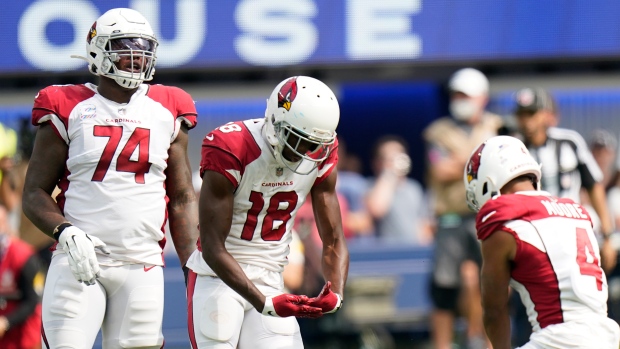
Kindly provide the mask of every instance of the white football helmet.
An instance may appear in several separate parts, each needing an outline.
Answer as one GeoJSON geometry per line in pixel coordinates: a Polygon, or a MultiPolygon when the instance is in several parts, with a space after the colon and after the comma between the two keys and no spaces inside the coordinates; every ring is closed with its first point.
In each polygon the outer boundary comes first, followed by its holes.
{"type": "Polygon", "coordinates": [[[339,121],[339,106],[336,97],[329,87],[319,80],[305,76],[297,76],[286,79],[278,84],[267,101],[264,132],[267,140],[273,147],[273,153],[278,162],[293,171],[300,174],[308,174],[329,156],[330,146],[335,142],[336,134],[335,130],[339,121]],[[296,162],[292,162],[284,158],[282,154],[284,147],[290,148],[301,160],[296,162]],[[302,141],[309,142],[311,146],[309,151],[303,153],[298,150],[302,141]],[[300,166],[305,161],[311,162],[313,166],[300,166]]]}
{"type": "Polygon", "coordinates": [[[472,210],[477,211],[490,199],[495,196],[499,196],[501,188],[514,179],[520,176],[530,174],[534,176],[536,190],[540,190],[541,167],[530,154],[527,148],[519,139],[508,136],[495,136],[480,145],[472,154],[464,169],[464,182],[466,189],[466,198],[468,205],[472,210]]]}
{"type": "Polygon", "coordinates": [[[86,58],[78,56],[73,57],[85,59],[89,64],[89,71],[94,74],[112,78],[121,86],[130,89],[135,88],[143,82],[152,80],[155,71],[156,53],[158,42],[148,21],[138,12],[132,9],[124,8],[116,8],[108,11],[99,17],[89,31],[86,41],[86,58]],[[127,57],[138,65],[132,66],[131,71],[120,69],[115,63],[120,61],[122,57],[127,57]]]}

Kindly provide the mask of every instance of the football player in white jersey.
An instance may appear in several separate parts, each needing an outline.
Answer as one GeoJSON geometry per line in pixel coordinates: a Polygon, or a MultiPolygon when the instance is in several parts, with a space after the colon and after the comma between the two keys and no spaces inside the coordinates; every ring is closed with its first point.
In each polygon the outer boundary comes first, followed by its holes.
{"type": "Polygon", "coordinates": [[[188,283],[190,341],[193,348],[251,348],[255,349],[304,348],[296,317],[315,318],[327,313],[333,313],[341,307],[348,268],[349,256],[343,234],[339,206],[335,190],[337,157],[336,127],[339,121],[339,105],[333,92],[321,81],[305,76],[287,78],[276,86],[267,102],[265,118],[229,123],[215,129],[204,138],[200,168],[203,179],[199,202],[200,238],[199,250],[195,251],[188,262],[190,272],[188,283]],[[317,297],[284,293],[282,272],[287,259],[295,215],[309,195],[312,202],[319,232],[323,242],[322,266],[326,285],[317,297]]]}
{"type": "Polygon", "coordinates": [[[540,190],[541,169],[521,140],[507,136],[497,136],[486,141],[473,152],[465,168],[466,199],[471,208],[477,211],[476,224],[478,237],[482,242],[483,263],[481,277],[485,329],[494,349],[511,349],[511,336],[509,312],[509,285],[518,292],[525,306],[533,332],[528,343],[521,347],[529,349],[573,348],[588,349],[617,349],[620,341],[620,330],[617,323],[608,317],[606,303],[608,295],[607,281],[601,268],[599,250],[589,214],[583,207],[570,199],[558,198],[540,190]]]}
{"type": "Polygon", "coordinates": [[[47,348],[91,348],[101,327],[103,336],[103,348],[161,348],[163,344],[162,326],[163,308],[163,265],[164,227],[168,218],[172,238],[183,266],[194,250],[197,237],[197,200],[191,184],[191,173],[187,154],[188,130],[196,125],[197,115],[192,98],[183,90],[173,87],[143,84],[153,78],[158,43],[149,24],[141,14],[131,9],[119,8],[104,13],[92,26],[86,39],[86,58],[90,72],[99,76],[98,84],[54,85],[41,90],[35,99],[31,121],[39,127],[25,182],[23,208],[27,216],[43,231],[57,240],[43,295],[43,342],[47,348]],[[57,185],[61,190],[56,202],[49,196],[57,185]]]}

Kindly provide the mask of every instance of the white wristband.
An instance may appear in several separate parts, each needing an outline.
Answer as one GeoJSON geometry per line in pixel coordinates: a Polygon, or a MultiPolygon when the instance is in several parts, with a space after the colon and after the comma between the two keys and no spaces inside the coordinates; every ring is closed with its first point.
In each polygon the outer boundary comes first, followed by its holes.
{"type": "Polygon", "coordinates": [[[342,298],[338,293],[334,293],[337,297],[338,300],[335,306],[331,311],[327,312],[324,313],[329,314],[330,314],[335,312],[339,310],[342,305],[342,298]]]}
{"type": "Polygon", "coordinates": [[[273,303],[272,297],[266,297],[265,302],[262,313],[263,315],[270,316],[279,317],[275,310],[273,303]]]}

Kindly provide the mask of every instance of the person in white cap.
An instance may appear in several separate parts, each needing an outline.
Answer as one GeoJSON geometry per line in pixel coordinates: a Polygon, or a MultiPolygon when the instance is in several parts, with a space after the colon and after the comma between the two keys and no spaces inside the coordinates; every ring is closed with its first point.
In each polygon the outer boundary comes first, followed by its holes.
{"type": "Polygon", "coordinates": [[[470,348],[486,348],[487,341],[483,330],[479,282],[479,270],[481,261],[480,248],[475,236],[475,217],[462,200],[465,190],[462,178],[462,172],[471,152],[478,144],[495,135],[502,124],[500,117],[484,110],[488,102],[489,83],[484,74],[474,68],[464,68],[453,74],[448,83],[450,98],[449,110],[451,115],[437,120],[427,127],[423,135],[427,145],[428,173],[428,183],[437,223],[437,230],[435,234],[435,247],[430,290],[433,307],[431,314],[432,330],[432,339],[436,348],[440,349],[451,348],[454,335],[454,322],[457,314],[463,314],[467,323],[467,340],[470,348]]]}

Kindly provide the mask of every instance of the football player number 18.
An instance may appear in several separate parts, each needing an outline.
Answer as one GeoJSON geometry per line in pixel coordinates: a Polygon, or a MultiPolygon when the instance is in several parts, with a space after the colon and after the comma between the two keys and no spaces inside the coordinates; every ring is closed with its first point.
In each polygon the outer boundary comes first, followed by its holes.
{"type": "Polygon", "coordinates": [[[579,266],[581,275],[585,275],[594,276],[596,280],[597,288],[600,292],[602,290],[603,280],[602,281],[603,272],[599,265],[599,261],[595,254],[594,250],[586,230],[582,228],[577,228],[576,232],[577,246],[577,255],[576,260],[579,266]],[[588,262],[588,256],[592,259],[588,262]]]}
{"type": "MultiPolygon", "coordinates": [[[[278,241],[282,238],[286,231],[286,224],[291,218],[291,213],[297,205],[298,201],[298,194],[294,191],[288,191],[286,192],[278,192],[273,195],[269,201],[269,205],[266,211],[261,228],[261,236],[264,241],[278,241]]],[[[261,212],[264,206],[264,198],[261,192],[251,191],[249,200],[253,204],[248,212],[246,221],[241,234],[241,238],[248,241],[252,240],[258,221],[258,216],[261,212]]]]}
{"type": "MultiPolygon", "coordinates": [[[[136,183],[145,184],[145,173],[148,173],[151,165],[148,161],[149,153],[150,129],[140,128],[136,128],[122,149],[116,160],[116,171],[134,173],[136,183]],[[133,160],[129,159],[134,152],[138,147],[138,160],[133,160]]],[[[93,132],[94,136],[99,137],[107,137],[108,139],[93,175],[92,181],[103,181],[112,161],[121,140],[123,132],[123,126],[111,126],[95,125],[93,132]]]]}
{"type": "MultiPolygon", "coordinates": [[[[261,228],[261,238],[265,241],[277,241],[281,240],[286,231],[286,224],[291,218],[291,213],[297,205],[298,201],[298,194],[294,191],[289,191],[285,192],[276,192],[270,199],[261,228]]],[[[247,214],[247,218],[240,237],[245,240],[251,241],[254,235],[258,222],[258,217],[263,209],[265,204],[262,192],[251,191],[249,201],[253,204],[247,214]]],[[[217,128],[223,133],[238,132],[243,130],[240,125],[231,122],[217,128]]]]}
{"type": "Polygon", "coordinates": [[[230,122],[218,128],[221,132],[226,133],[242,131],[242,130],[241,126],[232,122],[230,122]]]}

